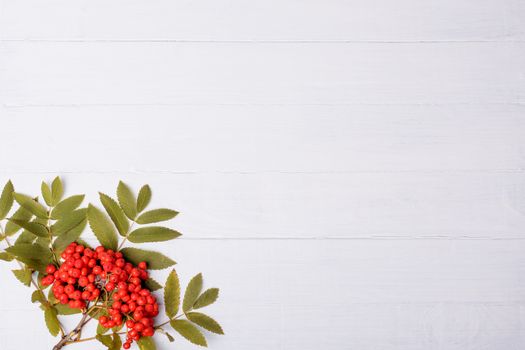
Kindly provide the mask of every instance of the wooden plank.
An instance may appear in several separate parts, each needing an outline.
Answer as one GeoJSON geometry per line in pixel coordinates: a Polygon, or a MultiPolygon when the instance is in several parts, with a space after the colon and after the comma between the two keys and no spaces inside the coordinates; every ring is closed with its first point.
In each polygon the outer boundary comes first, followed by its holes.
{"type": "MultiPolygon", "coordinates": [[[[65,176],[70,194],[87,193],[91,202],[98,203],[97,191],[114,194],[119,178],[138,188],[147,180],[155,192],[154,207],[168,206],[183,213],[174,221],[174,227],[182,232],[187,239],[208,238],[334,238],[347,239],[370,238],[388,238],[485,239],[524,238],[525,212],[525,184],[522,173],[365,173],[291,174],[275,173],[261,174],[211,173],[204,174],[164,173],[119,172],[104,173],[84,172],[65,176]]],[[[18,191],[37,195],[42,178],[52,179],[55,174],[32,174],[2,174],[1,183],[12,177],[18,191]]]]}
{"type": "Polygon", "coordinates": [[[349,105],[342,106],[110,106],[2,108],[2,144],[17,145],[16,157],[10,156],[12,149],[8,147],[0,148],[3,172],[97,172],[120,171],[208,173],[288,173],[389,172],[516,172],[525,168],[524,152],[525,140],[522,135],[525,128],[524,107],[511,105],[395,106],[349,105]],[[21,140],[47,140],[39,145],[39,153],[51,156],[34,158],[35,150],[30,144],[21,140]],[[72,147],[68,162],[56,155],[63,154],[72,147]]]}
{"type": "Polygon", "coordinates": [[[45,3],[35,0],[21,0],[17,1],[1,0],[0,34],[2,39],[87,40],[246,40],[322,40],[380,41],[469,40],[523,40],[525,31],[523,20],[525,8],[520,0],[472,0],[464,1],[444,0],[434,3],[427,3],[414,0],[398,0],[351,1],[339,0],[311,1],[292,0],[250,3],[240,0],[229,0],[218,3],[212,0],[195,1],[181,0],[175,1],[161,0],[146,4],[142,1],[136,0],[90,1],[88,6],[81,6],[77,3],[63,0],[50,0],[45,3]]]}
{"type": "Polygon", "coordinates": [[[232,43],[206,45],[186,43],[71,43],[13,42],[3,44],[0,49],[0,64],[3,74],[0,102],[5,105],[71,105],[214,104],[309,104],[504,104],[524,102],[525,87],[520,78],[525,55],[525,43],[507,43],[374,44],[278,44],[248,45],[232,43]]]}
{"type": "MultiPolygon", "coordinates": [[[[277,244],[273,241],[176,241],[154,247],[177,257],[177,269],[185,284],[194,273],[204,271],[205,287],[220,286],[222,291],[218,303],[203,310],[221,321],[229,337],[212,337],[211,348],[218,349],[300,348],[337,350],[352,346],[362,349],[412,349],[432,348],[436,344],[445,349],[472,349],[485,347],[517,349],[525,344],[520,334],[523,330],[523,281],[518,278],[525,266],[523,241],[362,241],[345,242],[323,241],[282,241],[277,244]]],[[[43,343],[50,349],[51,338],[46,336],[39,310],[29,303],[30,291],[11,278],[0,291],[0,295],[10,301],[0,309],[5,318],[11,320],[9,327],[0,329],[2,349],[10,350],[43,343]],[[29,326],[40,336],[20,337],[19,330],[29,326]]],[[[191,349],[178,338],[178,348],[191,349]]],[[[5,277],[9,272],[2,263],[0,271],[5,277]]],[[[172,348],[166,343],[162,343],[161,350],[172,348]]],[[[154,275],[161,281],[166,272],[154,275]]],[[[92,349],[80,344],[77,349],[92,349]]]]}

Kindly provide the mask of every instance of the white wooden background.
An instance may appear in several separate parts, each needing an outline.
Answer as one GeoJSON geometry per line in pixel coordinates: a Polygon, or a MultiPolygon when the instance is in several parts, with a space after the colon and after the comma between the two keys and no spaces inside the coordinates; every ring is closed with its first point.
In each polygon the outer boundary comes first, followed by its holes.
{"type": "MultiPolygon", "coordinates": [[[[64,176],[69,194],[85,191],[94,202],[97,190],[112,192],[119,178],[137,187],[147,181],[154,188],[154,204],[182,211],[174,225],[186,236],[160,248],[178,260],[178,270],[185,280],[201,270],[208,286],[221,286],[221,300],[209,312],[223,323],[227,337],[211,337],[210,348],[218,350],[342,350],[515,350],[525,348],[525,4],[522,0],[315,0],[166,0],[150,1],[128,0],[0,0],[0,181],[13,180],[18,190],[37,193],[41,179],[64,176]]],[[[5,263],[0,269],[0,350],[50,349],[54,341],[45,330],[39,309],[29,303],[30,291],[14,281],[5,263]]],[[[173,345],[162,341],[160,350],[195,348],[180,339],[173,345]]],[[[91,344],[70,349],[95,349],[91,344]]]]}

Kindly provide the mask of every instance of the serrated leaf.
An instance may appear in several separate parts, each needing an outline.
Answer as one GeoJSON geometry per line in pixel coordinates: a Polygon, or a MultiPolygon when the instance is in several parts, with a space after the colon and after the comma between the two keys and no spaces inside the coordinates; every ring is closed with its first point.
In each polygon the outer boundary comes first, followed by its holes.
{"type": "Polygon", "coordinates": [[[57,237],[53,243],[53,249],[59,253],[66,249],[69,244],[78,240],[85,228],[87,224],[87,219],[84,219],[75,227],[57,237]]]}
{"type": "Polygon", "coordinates": [[[128,237],[128,240],[134,243],[155,242],[165,241],[173,239],[178,237],[182,234],[174,230],[165,227],[155,226],[145,227],[139,228],[131,232],[128,237]]]}
{"type": "Polygon", "coordinates": [[[113,340],[111,335],[106,335],[98,334],[96,337],[96,339],[109,349],[111,349],[113,345],[113,340]]]}
{"type": "Polygon", "coordinates": [[[156,350],[156,346],[154,341],[152,337],[141,337],[137,342],[138,345],[140,350],[156,350]]]}
{"type": "Polygon", "coordinates": [[[137,223],[142,224],[147,224],[165,221],[169,220],[175,217],[179,212],[169,209],[162,208],[160,209],[156,209],[145,212],[139,216],[136,220],[137,223]]]}
{"type": "Polygon", "coordinates": [[[177,331],[181,335],[189,341],[194,344],[202,346],[207,347],[207,343],[205,338],[198,328],[188,321],[186,320],[178,319],[176,320],[171,320],[170,323],[173,329],[177,331]]]}
{"type": "Polygon", "coordinates": [[[160,289],[162,289],[162,285],[161,285],[155,280],[150,277],[144,282],[146,287],[151,291],[156,291],[160,289]]]}
{"type": "Polygon", "coordinates": [[[166,314],[170,319],[174,318],[177,314],[179,310],[180,304],[180,282],[177,274],[175,270],[172,270],[167,279],[164,289],[164,299],[166,314]]]}
{"type": "Polygon", "coordinates": [[[120,337],[117,333],[118,332],[114,332],[113,335],[113,347],[109,350],[120,350],[122,346],[122,341],[120,337]]]}
{"type": "Polygon", "coordinates": [[[151,199],[151,191],[150,186],[146,184],[140,189],[137,200],[137,212],[141,212],[146,208],[149,203],[151,199]]]}
{"type": "Polygon", "coordinates": [[[47,301],[44,294],[40,290],[36,290],[32,293],[31,298],[31,302],[34,303],[39,302],[42,304],[46,303],[47,301]]]}
{"type": "Polygon", "coordinates": [[[219,289],[217,288],[210,288],[200,295],[193,306],[194,309],[197,309],[202,308],[209,305],[213,303],[217,300],[219,293],[219,289]]]}
{"type": "Polygon", "coordinates": [[[90,227],[93,232],[102,246],[106,247],[108,249],[116,250],[118,245],[118,237],[114,227],[108,219],[104,213],[97,208],[90,204],[88,208],[87,216],[90,227]]]}
{"type": "Polygon", "coordinates": [[[78,314],[82,312],[80,309],[76,308],[70,308],[66,303],[65,305],[61,304],[58,304],[54,306],[56,308],[59,315],[69,315],[78,314]]]}
{"type": "Polygon", "coordinates": [[[155,270],[159,270],[167,268],[175,264],[175,261],[164,255],[158,252],[144,250],[136,248],[124,248],[119,251],[124,255],[125,259],[129,261],[135,265],[143,261],[147,263],[148,269],[155,270]]]}
{"type": "Polygon", "coordinates": [[[211,332],[218,334],[224,334],[223,330],[219,323],[212,318],[202,313],[196,312],[190,312],[186,314],[186,315],[189,320],[194,323],[211,332]]]}
{"type": "Polygon", "coordinates": [[[54,205],[60,201],[63,195],[63,187],[61,179],[58,176],[53,180],[51,188],[52,194],[52,205],[54,205]]]}
{"type": "Polygon", "coordinates": [[[66,214],[78,208],[83,201],[85,196],[83,195],[75,195],[70,197],[66,198],[57,204],[53,209],[50,216],[52,219],[57,220],[64,216],[66,214]]]}
{"type": "MultiPolygon", "coordinates": [[[[21,220],[24,221],[28,221],[32,218],[33,214],[32,214],[28,211],[22,207],[19,207],[11,217],[11,219],[21,220]]],[[[7,222],[4,233],[8,236],[12,236],[13,235],[21,229],[22,228],[13,222],[7,222]]]]}
{"type": "Polygon", "coordinates": [[[18,204],[30,212],[34,215],[40,218],[46,219],[48,217],[46,208],[41,204],[32,198],[26,195],[14,192],[13,193],[14,198],[18,204]]]}
{"type": "Polygon", "coordinates": [[[128,232],[129,227],[129,223],[123,211],[116,201],[111,198],[103,193],[99,193],[100,200],[106,211],[115,225],[117,229],[121,236],[125,236],[128,232]]]}
{"type": "Polygon", "coordinates": [[[52,225],[51,229],[52,235],[58,236],[69,231],[79,225],[82,221],[86,219],[87,209],[84,208],[82,209],[75,210],[65,215],[54,224],[52,225]]]}
{"type": "Polygon", "coordinates": [[[37,244],[22,243],[20,244],[16,244],[12,246],[5,249],[7,252],[19,258],[24,258],[37,260],[48,261],[52,255],[50,250],[46,249],[41,246],[37,244]]]}
{"type": "Polygon", "coordinates": [[[31,280],[32,274],[30,270],[24,269],[21,269],[17,270],[12,270],[13,273],[18,280],[23,284],[27,286],[28,286],[31,284],[31,280]]]}
{"type": "Polygon", "coordinates": [[[0,252],[0,260],[8,261],[12,261],[14,258],[14,256],[6,252],[0,252]]]}
{"type": "Polygon", "coordinates": [[[99,323],[98,323],[96,331],[97,334],[101,335],[106,333],[110,330],[109,329],[104,327],[99,323]]]}
{"type": "Polygon", "coordinates": [[[37,236],[26,230],[24,230],[18,237],[15,242],[15,245],[18,245],[22,243],[34,243],[37,238],[37,236]]]}
{"type": "Polygon", "coordinates": [[[14,200],[13,194],[14,190],[14,187],[11,181],[9,180],[4,187],[0,196],[0,220],[4,219],[7,215],[12,207],[14,200]]]}
{"type": "Polygon", "coordinates": [[[28,222],[26,221],[9,218],[9,222],[12,222],[28,231],[36,236],[41,237],[48,237],[49,233],[46,227],[43,225],[37,222],[32,221],[28,222]]]}
{"type": "Polygon", "coordinates": [[[186,289],[183,302],[183,310],[185,313],[190,310],[191,310],[193,306],[201,292],[203,284],[202,274],[200,272],[190,280],[186,289]]]}
{"type": "Polygon", "coordinates": [[[53,204],[53,199],[51,189],[48,184],[43,181],[41,184],[41,192],[45,202],[46,202],[47,205],[52,206],[53,204]]]}
{"type": "Polygon", "coordinates": [[[130,188],[120,180],[117,189],[117,196],[119,204],[123,210],[125,214],[130,220],[134,220],[137,214],[137,207],[135,198],[130,188]]]}
{"type": "Polygon", "coordinates": [[[46,308],[44,311],[45,320],[47,327],[49,331],[53,336],[57,336],[60,330],[60,327],[59,322],[57,316],[57,311],[53,308],[46,308]]]}

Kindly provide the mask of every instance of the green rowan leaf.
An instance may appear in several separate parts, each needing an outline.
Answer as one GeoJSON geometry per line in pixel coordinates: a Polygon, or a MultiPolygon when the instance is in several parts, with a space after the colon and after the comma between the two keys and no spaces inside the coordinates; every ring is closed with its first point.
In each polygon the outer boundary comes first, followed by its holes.
{"type": "Polygon", "coordinates": [[[174,230],[165,227],[155,226],[149,226],[137,229],[131,232],[128,237],[128,240],[134,243],[155,242],[165,241],[173,239],[178,237],[182,234],[174,230]]]}
{"type": "Polygon", "coordinates": [[[156,209],[145,212],[139,216],[136,220],[137,223],[142,224],[148,224],[153,223],[170,220],[176,216],[179,212],[169,209],[162,208],[160,209],[156,209]]]}
{"type": "Polygon", "coordinates": [[[49,232],[47,230],[46,226],[34,221],[27,222],[22,220],[12,219],[10,217],[9,221],[12,222],[28,231],[36,236],[41,237],[47,237],[49,236],[49,232]]]}
{"type": "Polygon", "coordinates": [[[41,246],[37,244],[23,243],[20,244],[16,244],[12,246],[5,249],[8,253],[16,256],[18,258],[23,258],[37,260],[46,261],[50,260],[52,254],[50,250],[46,249],[41,246]]]}
{"type": "Polygon", "coordinates": [[[87,216],[90,227],[93,232],[101,244],[108,249],[116,250],[118,245],[118,239],[117,234],[114,227],[107,218],[102,211],[90,204],[88,208],[87,216]]]}
{"type": "Polygon", "coordinates": [[[32,272],[30,270],[24,269],[20,269],[18,270],[12,270],[13,273],[18,280],[23,284],[27,286],[29,286],[31,283],[32,272]]]}
{"type": "Polygon", "coordinates": [[[82,312],[80,309],[75,308],[71,308],[66,304],[64,305],[62,304],[58,304],[54,306],[56,308],[59,315],[69,315],[78,314],[82,312]]]}
{"type": "Polygon", "coordinates": [[[53,243],[53,249],[59,253],[66,249],[69,244],[78,240],[85,228],[87,224],[87,219],[84,219],[76,226],[57,237],[53,243]]]}
{"type": "Polygon", "coordinates": [[[205,338],[198,328],[193,325],[193,324],[186,320],[180,319],[175,320],[171,320],[170,323],[173,329],[177,331],[181,335],[189,341],[194,344],[202,346],[207,347],[207,343],[205,338]]]}
{"type": "MultiPolygon", "coordinates": [[[[20,206],[14,213],[11,217],[11,219],[21,220],[24,221],[28,221],[32,218],[33,214],[32,214],[24,208],[20,206]]],[[[7,222],[6,226],[5,227],[5,233],[8,237],[13,235],[21,229],[21,227],[13,222],[7,222]]]]}
{"type": "Polygon", "coordinates": [[[224,332],[222,328],[217,321],[216,321],[212,318],[202,313],[196,312],[190,312],[186,314],[186,315],[189,320],[194,323],[211,332],[218,334],[224,334],[224,332]]]}
{"type": "Polygon", "coordinates": [[[22,243],[34,243],[37,238],[37,236],[26,230],[24,230],[18,237],[15,242],[15,245],[18,245],[22,243]]]}
{"type": "Polygon", "coordinates": [[[53,336],[57,336],[60,330],[60,325],[57,317],[57,313],[56,309],[52,308],[46,308],[44,311],[45,320],[47,327],[49,331],[53,336]]]}
{"type": "Polygon", "coordinates": [[[40,218],[47,219],[48,215],[47,216],[47,211],[45,207],[32,198],[26,195],[14,192],[13,193],[14,198],[18,204],[36,216],[40,218]]]}
{"type": "Polygon", "coordinates": [[[119,206],[115,200],[103,193],[99,192],[100,200],[106,211],[115,225],[117,229],[121,236],[125,236],[128,232],[129,226],[129,222],[120,206],[119,206]]]}
{"type": "Polygon", "coordinates": [[[128,261],[132,262],[135,265],[143,261],[147,263],[148,269],[155,270],[159,270],[167,268],[175,264],[175,261],[166,256],[162,254],[157,252],[144,250],[136,248],[124,248],[120,250],[120,251],[128,261]]]}
{"type": "Polygon", "coordinates": [[[41,192],[44,199],[44,200],[48,206],[52,206],[53,204],[53,199],[51,189],[48,184],[43,181],[41,184],[41,192]]]}
{"type": "Polygon", "coordinates": [[[34,303],[38,302],[42,304],[45,304],[47,301],[45,296],[42,291],[38,290],[36,290],[32,293],[31,298],[31,302],[34,303]]]}
{"type": "Polygon", "coordinates": [[[52,205],[54,205],[60,201],[63,195],[63,187],[61,179],[58,176],[53,180],[51,188],[52,194],[52,205]]]}
{"type": "Polygon", "coordinates": [[[166,314],[170,319],[174,318],[177,314],[179,310],[180,304],[180,282],[177,274],[175,270],[172,270],[167,279],[164,289],[164,299],[166,314]]]}
{"type": "Polygon", "coordinates": [[[200,295],[193,306],[193,309],[197,309],[202,308],[209,305],[213,303],[217,300],[219,293],[219,289],[217,288],[210,288],[200,295]]]}
{"type": "Polygon", "coordinates": [[[151,291],[156,291],[160,289],[162,289],[162,285],[161,285],[156,281],[152,278],[150,277],[144,282],[146,287],[151,291]]]}
{"type": "Polygon", "coordinates": [[[109,349],[111,349],[113,346],[113,340],[111,335],[106,335],[98,334],[96,337],[96,339],[109,349]]]}
{"type": "Polygon", "coordinates": [[[201,292],[203,284],[203,280],[201,272],[199,273],[190,280],[186,289],[183,302],[183,310],[185,313],[193,308],[193,306],[201,292]]]}
{"type": "Polygon", "coordinates": [[[133,193],[129,187],[121,181],[120,181],[117,188],[117,195],[118,201],[125,214],[130,220],[134,220],[137,214],[137,203],[133,194],[133,193]]]}
{"type": "Polygon", "coordinates": [[[146,184],[140,189],[137,200],[137,212],[141,212],[146,208],[149,203],[151,199],[151,191],[150,186],[146,184]]]}
{"type": "Polygon", "coordinates": [[[14,256],[6,252],[0,252],[0,260],[8,261],[12,261],[14,258],[14,256]]]}
{"type": "Polygon", "coordinates": [[[68,213],[69,213],[78,208],[83,201],[85,196],[83,195],[74,195],[63,200],[56,205],[51,212],[51,218],[56,220],[61,218],[68,213]]]}
{"type": "Polygon", "coordinates": [[[14,187],[11,181],[8,181],[4,187],[0,196],[0,220],[4,219],[7,215],[12,207],[14,200],[13,194],[14,190],[14,187]]]}
{"type": "Polygon", "coordinates": [[[153,337],[141,337],[137,342],[138,345],[140,350],[156,350],[156,347],[153,337]]]}
{"type": "Polygon", "coordinates": [[[63,234],[78,226],[82,221],[86,219],[87,211],[86,207],[81,209],[75,210],[71,212],[59,219],[56,223],[52,225],[51,230],[52,234],[58,236],[63,234]]]}

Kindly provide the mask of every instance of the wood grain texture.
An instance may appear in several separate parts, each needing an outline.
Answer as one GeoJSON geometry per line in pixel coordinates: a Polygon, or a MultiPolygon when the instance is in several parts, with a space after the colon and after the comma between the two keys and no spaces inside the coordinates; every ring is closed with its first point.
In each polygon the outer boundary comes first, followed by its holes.
{"type": "MultiPolygon", "coordinates": [[[[522,350],[525,346],[524,252],[525,236],[525,141],[524,137],[525,6],[522,0],[362,1],[352,0],[247,2],[238,0],[74,1],[0,0],[0,184],[11,178],[20,192],[38,193],[40,180],[62,175],[69,195],[85,191],[93,204],[98,190],[113,194],[119,178],[136,187],[148,181],[154,190],[153,205],[182,211],[172,225],[184,234],[182,239],[153,247],[173,257],[183,281],[202,270],[207,286],[221,286],[220,302],[209,310],[224,326],[227,337],[211,337],[210,348],[220,350],[356,350],[522,350]]],[[[43,326],[41,311],[29,302],[30,290],[16,283],[5,263],[0,266],[0,350],[49,349],[54,342],[43,326]]],[[[196,348],[177,338],[175,345],[159,340],[159,350],[196,348]]],[[[95,350],[91,344],[75,346],[75,350],[95,350]]],[[[154,272],[159,281],[167,276],[154,272]]]]}
{"type": "Polygon", "coordinates": [[[120,40],[245,41],[411,41],[524,40],[524,7],[521,0],[474,0],[460,1],[448,0],[425,2],[410,0],[391,1],[387,0],[359,1],[336,0],[314,1],[290,0],[282,1],[274,0],[247,3],[241,0],[228,0],[219,2],[211,0],[196,1],[182,0],[177,1],[163,0],[153,2],[114,0],[110,2],[99,0],[82,3],[60,0],[51,0],[44,4],[37,0],[22,0],[16,1],[2,0],[0,16],[0,39],[71,40],[120,40]]]}
{"type": "Polygon", "coordinates": [[[308,43],[280,44],[270,43],[262,45],[231,43],[208,43],[204,45],[196,43],[103,43],[9,42],[0,46],[0,63],[2,67],[4,84],[0,94],[0,102],[7,105],[116,105],[195,104],[199,105],[246,104],[254,105],[263,104],[509,104],[524,102],[525,88],[522,80],[525,43],[414,43],[404,44],[388,43],[347,45],[335,43],[316,44],[308,43]]]}
{"type": "MultiPolygon", "coordinates": [[[[168,243],[156,248],[174,255],[180,263],[176,266],[185,284],[193,274],[204,270],[205,286],[222,285],[219,303],[204,310],[222,321],[228,338],[211,337],[210,347],[218,350],[235,348],[310,349],[329,348],[397,349],[401,346],[411,349],[476,349],[481,342],[491,349],[504,348],[517,349],[523,327],[519,322],[524,303],[523,284],[519,277],[525,268],[522,252],[525,247],[523,242],[497,241],[407,241],[403,242],[379,241],[338,242],[320,241],[282,241],[277,244],[271,241],[180,241],[168,243]]],[[[21,335],[19,329],[28,324],[34,327],[37,336],[29,337],[23,344],[48,349],[52,343],[40,324],[39,311],[28,303],[29,289],[9,280],[10,290],[17,292],[1,310],[6,317],[14,316],[15,311],[28,318],[13,317],[12,325],[0,329],[3,349],[15,349],[7,339],[21,335]]],[[[178,339],[175,345],[180,349],[193,349],[178,339]]],[[[161,349],[169,349],[174,347],[163,341],[161,349]]],[[[8,271],[3,264],[0,272],[7,277],[8,271]]],[[[155,273],[160,281],[165,278],[165,273],[155,273]]],[[[78,345],[75,349],[89,349],[93,347],[78,345]]],[[[6,296],[7,291],[1,289],[0,296],[6,296]]]]}

